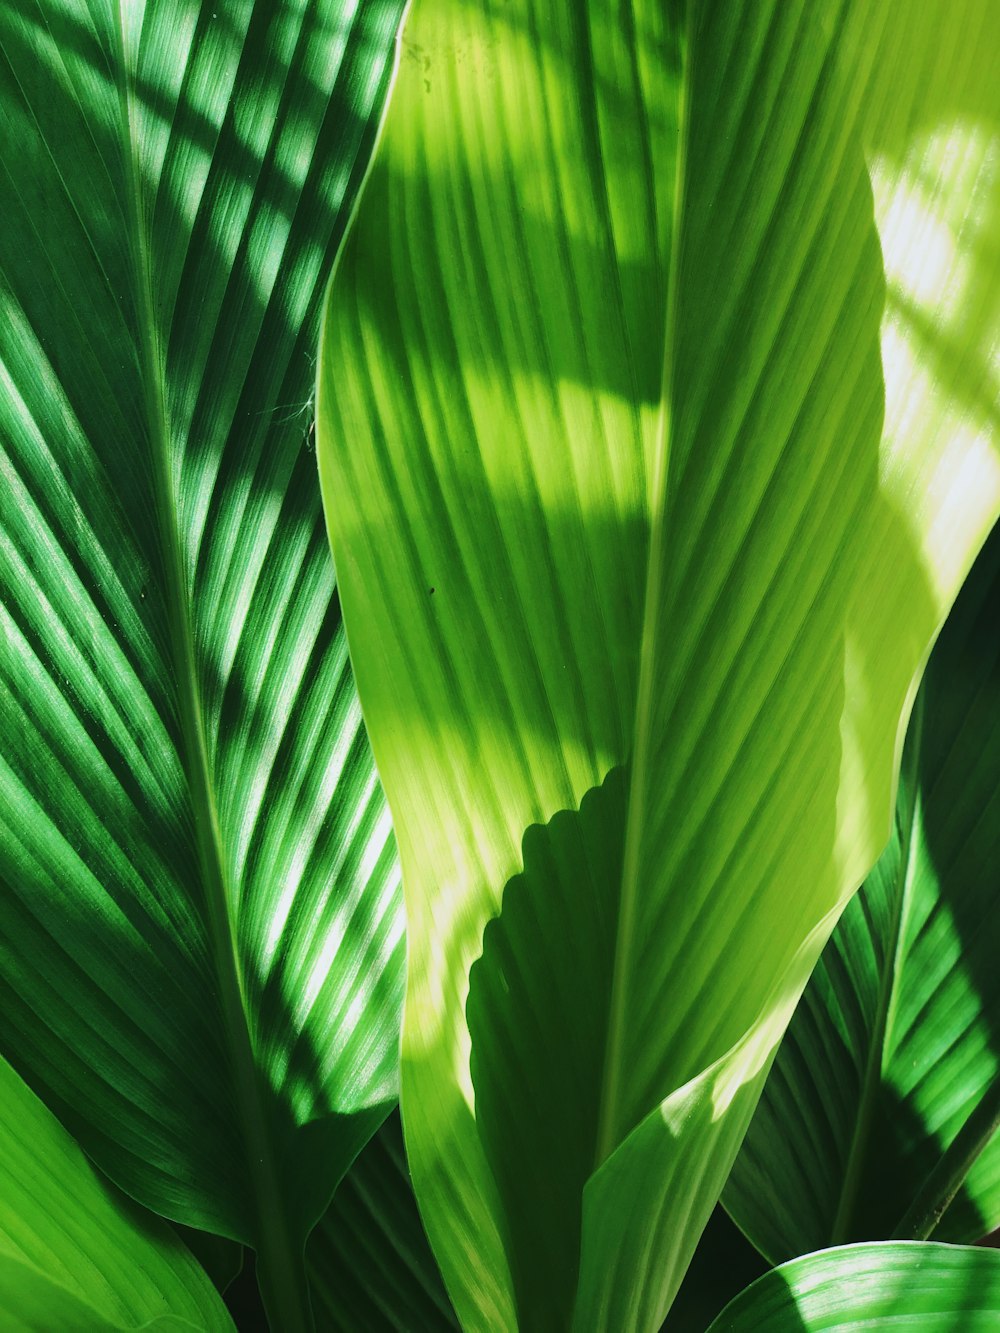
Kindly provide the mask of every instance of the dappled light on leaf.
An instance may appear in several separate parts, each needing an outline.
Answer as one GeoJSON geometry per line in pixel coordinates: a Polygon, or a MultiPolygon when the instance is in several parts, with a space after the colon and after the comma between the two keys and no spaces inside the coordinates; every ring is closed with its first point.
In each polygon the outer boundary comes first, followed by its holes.
{"type": "Polygon", "coordinates": [[[213,4],[5,4],[0,11],[0,118],[5,155],[0,180],[0,436],[3,459],[3,761],[0,767],[1,1048],[105,1171],[142,1202],[167,1216],[256,1246],[274,1320],[289,1330],[309,1327],[301,1248],[344,1169],[393,1104],[403,972],[402,909],[394,841],[357,706],[305,422],[288,408],[310,401],[321,293],[364,172],[391,70],[401,0],[213,4]]]}
{"type": "MultiPolygon", "coordinates": [[[[321,479],[363,709],[399,839],[408,917],[409,978],[403,1045],[402,1112],[417,1197],[458,1313],[467,1327],[494,1330],[537,1321],[588,1329],[657,1327],[726,1175],[792,1008],[839,913],[885,843],[903,728],[928,648],[999,506],[1000,486],[956,423],[899,435],[901,379],[886,352],[887,282],[906,255],[882,225],[871,161],[903,152],[917,114],[893,120],[882,81],[885,12],[846,0],[785,4],[583,6],[431,0],[411,13],[380,155],[330,290],[317,404],[321,479]],[[570,903],[565,864],[543,853],[570,829],[588,864],[573,873],[574,920],[551,950],[570,903]],[[577,1095],[578,1129],[556,1145],[543,1106],[565,1105],[577,1095]],[[620,825],[595,798],[609,771],[628,777],[620,825]],[[512,1164],[549,1142],[556,1187],[512,1164]],[[602,1058],[575,1056],[579,1018],[605,1042],[602,1058]],[[592,1173],[578,1192],[595,1101],[598,1109],[592,1173]],[[623,863],[608,900],[606,860],[621,845],[623,863]]],[[[910,354],[936,385],[941,368],[916,344],[910,354]]],[[[966,168],[946,184],[961,195],[966,168]]]]}

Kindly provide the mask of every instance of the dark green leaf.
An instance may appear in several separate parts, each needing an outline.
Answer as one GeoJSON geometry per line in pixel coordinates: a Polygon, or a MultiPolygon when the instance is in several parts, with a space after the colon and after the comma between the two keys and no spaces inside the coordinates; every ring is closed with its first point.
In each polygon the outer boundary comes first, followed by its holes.
{"type": "Polygon", "coordinates": [[[313,1303],[319,1327],[332,1333],[446,1333],[459,1327],[421,1224],[405,1159],[398,1112],[393,1114],[365,1147],[341,1185],[331,1205],[313,1233],[307,1251],[313,1303]]]}
{"type": "Polygon", "coordinates": [[[0,765],[0,1046],[114,1180],[163,1215],[258,1247],[278,1327],[304,1325],[302,1243],[340,1176],[394,1101],[403,964],[402,920],[394,842],[360,718],[324,533],[310,436],[314,346],[322,288],[364,172],[390,73],[402,0],[263,0],[256,4],[44,0],[0,9],[0,400],[3,761],[0,765]]]}
{"type": "Polygon", "coordinates": [[[767,1271],[768,1266],[759,1253],[738,1229],[720,1204],[715,1209],[700,1239],[692,1260],[660,1333],[701,1333],[729,1302],[747,1286],[767,1271]]]}

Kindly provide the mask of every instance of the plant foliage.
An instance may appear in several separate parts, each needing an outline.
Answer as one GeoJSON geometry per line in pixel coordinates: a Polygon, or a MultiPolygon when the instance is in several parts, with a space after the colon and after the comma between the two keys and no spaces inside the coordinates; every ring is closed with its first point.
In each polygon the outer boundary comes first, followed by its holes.
{"type": "Polygon", "coordinates": [[[995,415],[975,393],[969,365],[988,364],[996,323],[977,302],[997,256],[976,241],[992,206],[996,95],[983,35],[988,9],[930,7],[910,26],[888,24],[883,7],[849,3],[586,6],[433,0],[413,8],[380,153],[332,286],[323,341],[318,424],[322,480],[360,695],[400,843],[411,962],[403,1042],[402,1114],[418,1200],[458,1313],[467,1328],[657,1328],[746,1128],[783,1027],[836,918],[886,841],[903,727],[928,646],[998,509],[995,415]],[[915,80],[909,64],[933,48],[941,60],[933,79],[915,80]],[[943,238],[932,283],[922,227],[943,238]]]}
{"type": "MultiPolygon", "coordinates": [[[[882,1318],[975,1328],[996,1313],[1000,1258],[923,1239],[971,1240],[999,1220],[995,877],[995,538],[952,614],[903,739],[930,648],[1000,508],[1000,21],[994,0],[929,0],[905,13],[868,0],[59,0],[0,5],[0,1323],[14,1329],[659,1329],[736,1160],[724,1199],[771,1261],[712,1327],[846,1330],[882,1318]]],[[[712,1268],[713,1227],[691,1281],[712,1268]]]]}
{"type": "Polygon", "coordinates": [[[399,3],[95,3],[4,6],[0,12],[3,226],[0,230],[0,436],[3,448],[3,762],[0,766],[2,1050],[108,1174],[150,1209],[255,1246],[274,1323],[289,1331],[309,1322],[301,1247],[335,1184],[394,1101],[404,930],[394,844],[354,692],[304,419],[295,406],[309,399],[320,294],[364,170],[389,76],[399,3]]]}

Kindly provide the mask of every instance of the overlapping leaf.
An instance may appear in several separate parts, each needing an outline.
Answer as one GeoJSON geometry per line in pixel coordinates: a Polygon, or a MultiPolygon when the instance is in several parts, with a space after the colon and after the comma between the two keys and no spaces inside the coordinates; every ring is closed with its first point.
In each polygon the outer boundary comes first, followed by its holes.
{"type": "Polygon", "coordinates": [[[393,1113],[359,1155],[326,1213],[314,1231],[306,1253],[318,1326],[335,1333],[448,1333],[459,1328],[418,1214],[406,1163],[398,1114],[393,1113]]]}
{"type": "MultiPolygon", "coordinates": [[[[382,148],[332,286],[322,356],[318,429],[326,505],[363,706],[399,837],[408,912],[410,973],[404,1038],[403,1119],[421,1214],[466,1328],[656,1328],[732,1161],[781,1031],[835,918],[887,839],[900,733],[926,649],[999,507],[995,420],[970,390],[966,349],[991,366],[996,330],[978,279],[997,269],[978,237],[992,203],[996,118],[956,123],[936,81],[909,77],[910,33],[882,26],[883,8],[850,3],[549,4],[427,0],[412,12],[382,148]]],[[[949,97],[988,85],[988,13],[929,8],[913,30],[947,63],[949,97]]]]}
{"type": "MultiPolygon", "coordinates": [[[[1000,909],[996,892],[1000,860],[1000,539],[997,528],[979,558],[933,653],[908,740],[892,842],[834,932],[791,1024],[726,1191],[725,1203],[772,1262],[848,1240],[884,1239],[894,1235],[959,1135],[976,1134],[973,1118],[997,1076],[1000,1027],[1000,977],[994,964],[1000,947],[1000,909]]],[[[940,1238],[972,1242],[1000,1223],[1000,1142],[994,1137],[973,1168],[962,1197],[944,1217],[940,1238]]],[[[947,1179],[942,1176],[939,1206],[949,1203],[947,1179]]]]}
{"type": "Polygon", "coordinates": [[[280,1327],[302,1324],[301,1243],[341,1173],[392,1103],[402,976],[401,907],[391,829],[360,721],[321,517],[308,425],[319,296],[364,169],[391,68],[400,0],[203,4],[188,0],[47,0],[0,9],[0,304],[2,676],[0,1046],[102,1166],[137,1198],[170,1217],[259,1246],[280,1327]]]}
{"type": "Polygon", "coordinates": [[[67,1133],[5,1062],[0,1060],[0,1322],[5,1330],[56,1329],[77,1333],[138,1328],[225,1330],[233,1327],[221,1300],[204,1273],[168,1226],[149,1216],[102,1179],[67,1133]]]}
{"type": "Polygon", "coordinates": [[[845,1246],[807,1255],[784,1265],[761,1278],[737,1297],[710,1327],[709,1333],[825,1333],[848,1333],[852,1330],[897,1327],[916,1333],[990,1333],[995,1328],[1000,1300],[1000,1255],[993,1251],[946,1244],[900,1243],[845,1246]]]}

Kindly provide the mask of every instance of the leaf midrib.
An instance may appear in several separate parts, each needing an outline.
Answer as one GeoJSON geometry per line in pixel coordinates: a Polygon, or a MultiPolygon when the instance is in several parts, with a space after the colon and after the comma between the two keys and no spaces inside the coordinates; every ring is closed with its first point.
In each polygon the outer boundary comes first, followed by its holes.
{"type": "Polygon", "coordinates": [[[688,106],[694,45],[692,38],[694,2],[687,0],[680,39],[677,149],[672,207],[663,364],[651,487],[650,541],[647,556],[632,753],[632,771],[627,808],[623,864],[595,1156],[595,1171],[612,1154],[623,1136],[621,1094],[624,1043],[636,925],[636,902],[639,890],[639,867],[645,803],[649,780],[650,740],[665,534],[665,518],[672,419],[672,405],[682,223],[687,167],[689,126],[688,106]]]}
{"type": "Polygon", "coordinates": [[[164,393],[165,359],[156,327],[151,258],[142,204],[132,55],[126,35],[122,0],[116,8],[123,74],[120,90],[121,113],[129,136],[125,152],[127,222],[130,230],[139,335],[139,368],[153,460],[154,505],[164,561],[165,599],[174,664],[182,747],[181,760],[189,785],[202,885],[205,896],[210,949],[220,997],[226,1048],[230,1054],[233,1085],[255,1210],[253,1241],[272,1298],[264,1297],[271,1317],[280,1316],[280,1328],[295,1333],[313,1326],[299,1276],[305,1262],[291,1234],[263,1104],[261,1080],[249,1029],[245,988],[225,866],[224,848],[208,754],[183,551],[179,535],[179,509],[170,462],[171,431],[164,393]]]}

